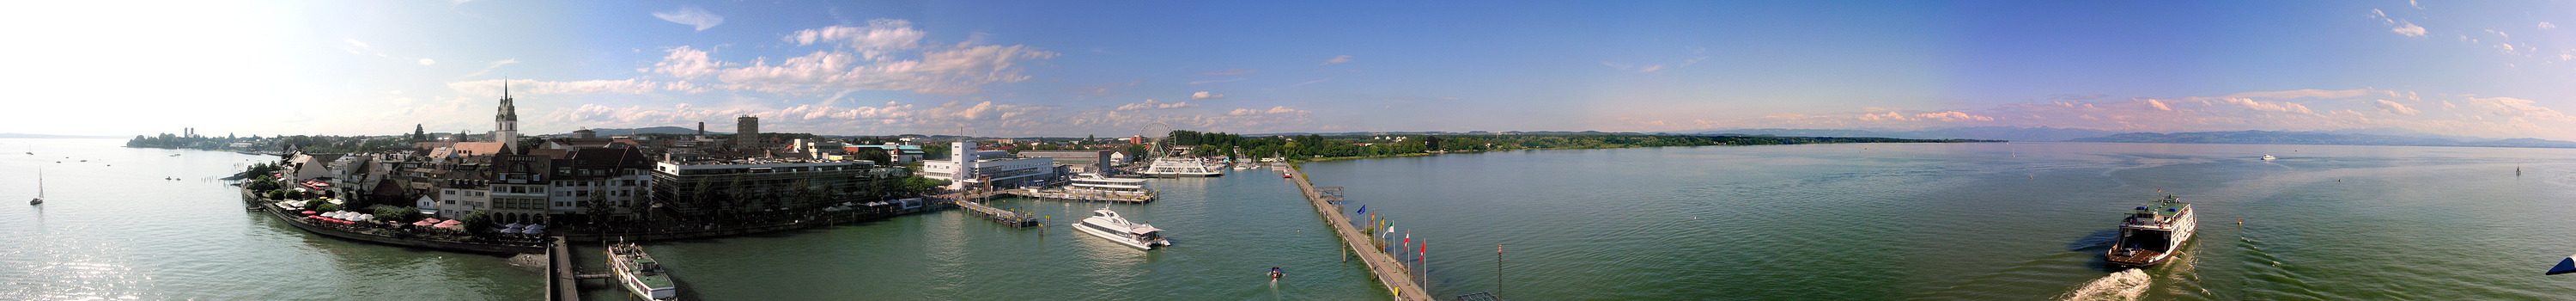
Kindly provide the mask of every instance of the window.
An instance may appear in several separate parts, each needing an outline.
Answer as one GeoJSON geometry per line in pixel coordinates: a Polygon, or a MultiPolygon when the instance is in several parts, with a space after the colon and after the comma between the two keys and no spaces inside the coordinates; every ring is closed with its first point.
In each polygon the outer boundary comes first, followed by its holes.
{"type": "Polygon", "coordinates": [[[454,200],[444,200],[445,204],[452,205],[454,205],[458,203],[454,200]]]}
{"type": "Polygon", "coordinates": [[[624,180],[622,186],[636,186],[637,184],[635,180],[624,180]]]}
{"type": "Polygon", "coordinates": [[[457,191],[451,190],[447,190],[442,192],[447,195],[455,195],[457,191]]]}

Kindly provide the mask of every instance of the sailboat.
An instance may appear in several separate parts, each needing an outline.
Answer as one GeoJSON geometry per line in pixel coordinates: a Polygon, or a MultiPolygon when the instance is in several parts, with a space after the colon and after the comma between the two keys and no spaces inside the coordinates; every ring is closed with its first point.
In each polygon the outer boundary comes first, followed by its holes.
{"type": "Polygon", "coordinates": [[[39,174],[38,196],[30,201],[30,205],[41,205],[44,201],[43,196],[43,186],[41,170],[40,169],[39,174]]]}

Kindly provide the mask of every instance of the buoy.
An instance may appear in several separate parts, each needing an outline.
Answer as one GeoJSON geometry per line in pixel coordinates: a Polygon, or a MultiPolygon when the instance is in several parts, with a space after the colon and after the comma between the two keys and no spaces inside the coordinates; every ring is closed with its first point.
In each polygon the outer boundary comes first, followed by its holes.
{"type": "Polygon", "coordinates": [[[2237,224],[2241,226],[2243,225],[2243,219],[2241,218],[2237,220],[2237,224]]]}

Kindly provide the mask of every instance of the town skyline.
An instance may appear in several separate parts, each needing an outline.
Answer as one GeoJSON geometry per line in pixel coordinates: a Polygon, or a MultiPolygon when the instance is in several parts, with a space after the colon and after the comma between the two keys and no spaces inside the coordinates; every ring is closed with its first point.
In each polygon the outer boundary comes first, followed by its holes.
{"type": "Polygon", "coordinates": [[[562,133],[581,128],[689,127],[707,121],[710,131],[731,132],[731,116],[761,116],[765,131],[834,135],[1125,136],[1158,121],[1177,129],[1243,133],[1414,131],[1556,131],[1671,132],[1748,128],[1907,129],[1990,126],[2079,128],[2123,132],[2392,129],[2477,137],[2576,140],[2576,119],[2558,110],[2576,104],[2576,36],[2559,30],[2576,5],[2545,3],[2425,2],[2137,4],[1626,3],[1611,5],[1504,3],[1480,6],[1357,2],[1335,3],[732,3],[654,2],[608,4],[498,1],[315,2],[241,4],[173,2],[165,12],[134,12],[104,3],[44,3],[42,16],[10,21],[22,28],[78,28],[25,33],[34,46],[12,52],[39,59],[16,84],[28,97],[0,125],[42,134],[124,136],[198,128],[198,134],[378,135],[409,132],[416,123],[432,133],[485,132],[506,80],[528,134],[562,133]]]}

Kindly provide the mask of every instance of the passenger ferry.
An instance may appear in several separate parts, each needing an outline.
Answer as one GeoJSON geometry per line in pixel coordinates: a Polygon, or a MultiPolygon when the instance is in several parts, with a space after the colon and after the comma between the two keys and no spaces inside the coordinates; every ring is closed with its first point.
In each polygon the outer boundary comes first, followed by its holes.
{"type": "Polygon", "coordinates": [[[1147,169],[1141,173],[1150,177],[1214,177],[1223,175],[1221,169],[1211,167],[1202,160],[1194,158],[1185,158],[1165,157],[1155,159],[1147,169]]]}
{"type": "Polygon", "coordinates": [[[1125,245],[1141,249],[1150,250],[1160,246],[1168,246],[1172,245],[1168,239],[1160,235],[1161,230],[1148,224],[1133,223],[1120,217],[1118,213],[1105,208],[1095,210],[1092,215],[1073,225],[1079,231],[1110,240],[1125,245]]]}
{"type": "Polygon", "coordinates": [[[1154,193],[1144,187],[1145,179],[1137,178],[1123,178],[1107,177],[1095,173],[1093,174],[1081,174],[1072,179],[1067,191],[1075,194],[1132,197],[1152,197],[1154,193]]]}
{"type": "Polygon", "coordinates": [[[2106,254],[2106,258],[2111,264],[2133,267],[2143,267],[2155,265],[2168,259],[2190,239],[2196,229],[2196,220],[2191,204],[2180,201],[2177,197],[2169,195],[2161,199],[2136,207],[2130,212],[2121,224],[2119,234],[2106,254]]]}
{"type": "Polygon", "coordinates": [[[676,299],[677,288],[665,269],[641,250],[639,245],[628,243],[621,243],[610,246],[608,252],[611,266],[620,285],[635,295],[654,300],[671,300],[676,299]]]}

